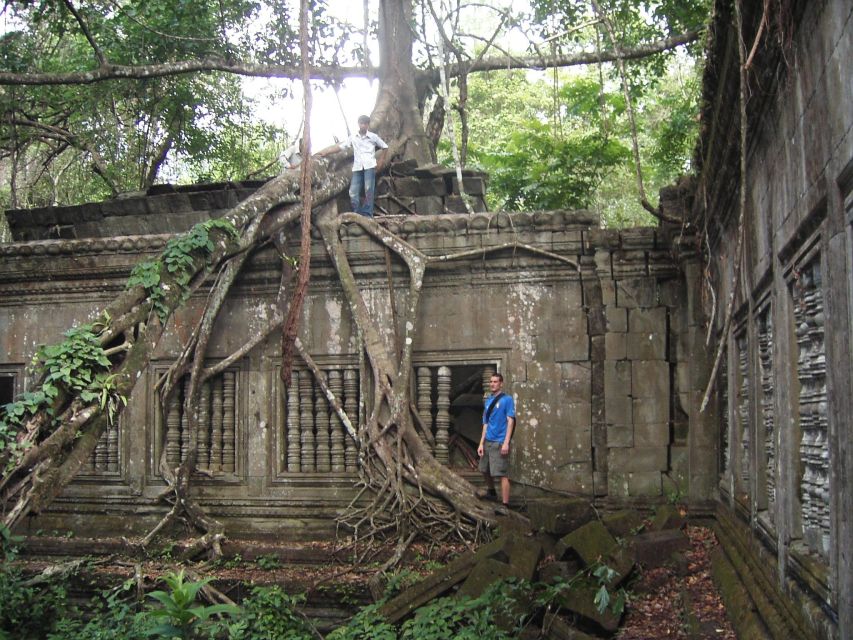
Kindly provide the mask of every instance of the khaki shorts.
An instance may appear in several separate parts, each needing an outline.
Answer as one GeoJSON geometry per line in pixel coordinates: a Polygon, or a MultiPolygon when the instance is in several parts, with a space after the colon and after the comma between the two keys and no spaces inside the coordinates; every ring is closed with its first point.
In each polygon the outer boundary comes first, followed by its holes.
{"type": "Polygon", "coordinates": [[[503,456],[501,453],[502,442],[485,440],[484,445],[484,454],[479,463],[479,471],[494,477],[503,477],[508,476],[509,468],[509,455],[503,456]]]}

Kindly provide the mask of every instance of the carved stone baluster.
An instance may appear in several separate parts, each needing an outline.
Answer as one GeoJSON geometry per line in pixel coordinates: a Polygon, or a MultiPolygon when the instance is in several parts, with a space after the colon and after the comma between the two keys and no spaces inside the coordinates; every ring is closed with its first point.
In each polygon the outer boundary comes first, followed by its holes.
{"type": "Polygon", "coordinates": [[[106,470],[109,472],[117,472],[119,465],[119,422],[116,422],[109,426],[106,435],[107,439],[106,454],[106,470]]]}
{"type": "Polygon", "coordinates": [[[451,371],[447,366],[443,366],[438,369],[437,378],[437,408],[435,421],[436,427],[436,449],[435,454],[436,460],[442,464],[449,464],[449,452],[448,448],[450,417],[449,413],[450,399],[451,371]]]}
{"type": "MultiPolygon", "coordinates": [[[[331,452],[331,472],[341,472],[345,471],[345,449],[344,442],[345,438],[349,438],[348,434],[345,434],[343,425],[336,411],[329,406],[330,424],[331,452]]],[[[338,400],[339,402],[343,402],[343,382],[341,371],[337,369],[333,369],[328,372],[328,385],[330,390],[338,400]]]]}
{"type": "Polygon", "coordinates": [[[181,411],[180,395],[176,390],[169,399],[166,420],[166,435],[165,439],[166,461],[170,468],[176,467],[180,462],[180,433],[181,411]]]}
{"type": "MultiPolygon", "coordinates": [[[[322,388],[318,382],[316,387],[315,402],[316,444],[316,468],[318,472],[327,472],[331,471],[330,449],[330,438],[329,429],[330,427],[329,404],[322,391],[322,388]]],[[[325,372],[321,372],[324,383],[327,377],[325,372]]]]}
{"type": "Polygon", "coordinates": [[[108,431],[110,427],[108,427],[102,434],[90,459],[93,471],[98,472],[106,470],[107,466],[106,461],[107,461],[108,431]]]}
{"type": "MultiPolygon", "coordinates": [[[[189,446],[189,434],[188,415],[182,401],[181,411],[180,428],[180,460],[182,461],[186,459],[189,446]]],[[[182,385],[182,398],[185,402],[187,395],[189,384],[189,380],[185,379],[182,385]]]]}
{"type": "Polygon", "coordinates": [[[212,403],[211,436],[209,469],[214,472],[218,472],[222,470],[223,434],[223,392],[222,388],[223,380],[223,376],[218,376],[211,381],[212,391],[212,403]]]}
{"type": "Polygon", "coordinates": [[[210,449],[209,445],[210,433],[210,384],[206,382],[202,386],[200,397],[199,418],[199,429],[197,447],[197,466],[201,469],[207,469],[210,462],[210,449]]]}
{"type": "Polygon", "coordinates": [[[418,410],[419,414],[426,428],[433,432],[433,418],[431,396],[432,389],[431,370],[427,367],[421,367],[417,369],[418,410]]]}
{"type": "Polygon", "coordinates": [[[740,479],[743,491],[748,491],[750,476],[750,456],[751,452],[750,431],[749,373],[748,366],[748,343],[745,336],[737,340],[740,378],[739,399],[739,417],[741,433],[740,452],[741,475],[740,479]]]}
{"type": "Polygon", "coordinates": [[[222,460],[222,470],[225,472],[235,472],[236,439],[236,417],[235,413],[236,403],[236,376],[234,372],[225,372],[223,375],[223,437],[222,460]]]}
{"type": "Polygon", "coordinates": [[[800,455],[803,471],[800,489],[803,533],[803,539],[811,550],[826,557],[829,547],[829,460],[826,383],[826,370],[824,328],[824,313],[819,262],[815,260],[802,272],[800,280],[794,286],[795,316],[798,350],[798,378],[800,382],[799,415],[801,432],[800,455]]]}
{"type": "Polygon", "coordinates": [[[762,418],[764,429],[764,444],[766,460],[765,475],[765,482],[768,505],[768,514],[771,522],[775,522],[775,514],[776,492],[775,483],[776,461],[774,400],[774,377],[772,356],[773,342],[773,333],[769,309],[761,317],[759,325],[759,361],[761,370],[762,408],[762,418]]]}
{"type": "Polygon", "coordinates": [[[301,472],[300,453],[300,424],[299,401],[299,383],[301,377],[308,374],[305,372],[300,372],[293,370],[292,375],[291,384],[287,391],[287,437],[286,448],[287,472],[301,472]]]}
{"type": "MultiPolygon", "coordinates": [[[[358,429],[358,373],[356,369],[345,369],[343,385],[344,387],[344,404],[345,412],[349,418],[354,428],[358,429]]],[[[349,472],[353,472],[357,470],[357,445],[349,436],[345,440],[345,470],[349,472]]]]}
{"type": "Polygon", "coordinates": [[[730,460],[729,443],[731,439],[731,422],[729,416],[728,364],[726,356],[721,361],[719,378],[720,398],[721,410],[720,408],[721,422],[720,434],[721,440],[721,470],[723,474],[730,471],[730,460]]]}
{"type": "Polygon", "coordinates": [[[316,471],[314,428],[313,401],[313,384],[310,372],[305,372],[299,379],[301,446],[301,467],[303,472],[312,472],[316,471]]]}

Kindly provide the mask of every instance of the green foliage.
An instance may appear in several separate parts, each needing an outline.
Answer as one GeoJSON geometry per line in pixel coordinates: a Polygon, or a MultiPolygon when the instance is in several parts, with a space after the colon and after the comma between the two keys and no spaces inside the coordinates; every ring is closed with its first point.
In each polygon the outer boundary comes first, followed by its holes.
{"type": "Polygon", "coordinates": [[[601,564],[592,569],[592,574],[599,584],[599,588],[595,595],[594,602],[600,613],[604,613],[610,606],[611,611],[617,616],[622,614],[627,600],[627,594],[624,588],[620,588],[615,594],[611,593],[607,586],[613,581],[617,574],[614,570],[605,564],[601,564]]]}
{"type": "Polygon", "coordinates": [[[363,608],[344,626],[336,629],[327,636],[327,640],[398,640],[396,629],[379,613],[380,604],[372,604],[363,608]]]}
{"type": "Polygon", "coordinates": [[[116,377],[108,372],[111,364],[98,339],[104,325],[85,324],[68,330],[63,341],[57,344],[39,347],[33,359],[33,370],[41,380],[41,385],[34,390],[22,393],[14,402],[4,405],[0,417],[0,453],[8,454],[7,467],[13,467],[24,451],[16,439],[21,427],[41,410],[52,416],[52,405],[60,394],[78,395],[84,403],[98,403],[112,421],[121,404],[126,404],[127,400],[117,389],[116,377]]]}
{"type": "Polygon", "coordinates": [[[197,638],[202,630],[215,632],[220,625],[212,617],[225,615],[234,616],[240,614],[240,609],[232,605],[202,605],[197,600],[197,594],[211,579],[207,578],[197,582],[185,582],[183,569],[178,573],[169,573],[162,578],[168,587],[168,591],[160,590],[151,592],[147,595],[158,602],[160,606],[153,605],[148,611],[149,615],[162,620],[162,622],[148,630],[149,635],[186,640],[197,638]]]}
{"type": "Polygon", "coordinates": [[[404,568],[397,571],[388,577],[383,594],[383,602],[389,600],[411,586],[420,581],[421,577],[419,574],[409,569],[404,568]]]}
{"type": "Polygon", "coordinates": [[[288,595],[278,586],[272,587],[255,587],[248,598],[243,601],[243,613],[239,622],[229,627],[229,640],[236,640],[310,640],[315,637],[313,629],[307,619],[299,613],[299,609],[305,602],[305,594],[288,595]]]}
{"type": "Polygon", "coordinates": [[[268,555],[263,555],[258,557],[255,562],[260,569],[267,570],[272,570],[281,568],[281,563],[278,557],[272,553],[268,555]]]}
{"type": "Polygon", "coordinates": [[[138,612],[135,597],[135,581],[130,579],[93,599],[90,606],[85,613],[78,611],[57,621],[53,630],[46,635],[46,640],[146,640],[151,637],[152,619],[143,612],[138,612]]]}
{"type": "Polygon", "coordinates": [[[240,234],[231,222],[222,218],[218,218],[199,223],[187,232],[171,239],[167,243],[158,261],[142,261],[134,267],[126,285],[127,288],[142,286],[151,300],[153,309],[163,323],[173,311],[166,300],[171,286],[176,286],[181,290],[180,303],[184,302],[188,293],[187,286],[195,273],[195,262],[197,258],[206,258],[216,249],[210,236],[211,231],[218,229],[234,240],[240,234]],[[163,266],[165,266],[171,285],[163,282],[163,266]]]}
{"type": "Polygon", "coordinates": [[[29,584],[16,561],[18,556],[17,545],[22,539],[12,535],[6,527],[0,524],[0,640],[27,640],[40,638],[46,630],[52,628],[67,610],[67,596],[64,584],[58,581],[50,580],[36,584],[29,584]]]}

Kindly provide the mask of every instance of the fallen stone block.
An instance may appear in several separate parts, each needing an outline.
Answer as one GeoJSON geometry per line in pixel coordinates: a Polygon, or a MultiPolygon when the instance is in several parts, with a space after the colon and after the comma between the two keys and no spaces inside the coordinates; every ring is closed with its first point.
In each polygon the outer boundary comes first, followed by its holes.
{"type": "Polygon", "coordinates": [[[497,581],[513,577],[512,568],[509,564],[493,558],[487,558],[479,562],[472,570],[458,591],[458,595],[474,598],[480,596],[491,585],[497,581]]]}
{"type": "Polygon", "coordinates": [[[573,612],[579,616],[596,624],[606,631],[611,632],[617,630],[622,616],[614,614],[609,607],[602,613],[598,609],[594,601],[599,588],[598,584],[593,579],[583,579],[574,583],[571,588],[564,591],[555,600],[560,606],[573,612]]]}
{"type": "Polygon", "coordinates": [[[685,517],[677,507],[673,505],[662,505],[657,508],[650,527],[651,531],[661,531],[667,529],[680,529],[684,527],[686,523],[685,517]]]}
{"type": "Polygon", "coordinates": [[[574,578],[582,568],[580,564],[577,560],[566,560],[553,562],[542,567],[539,571],[538,576],[538,580],[543,583],[552,584],[560,581],[567,582],[574,578]]]}
{"type": "Polygon", "coordinates": [[[512,534],[500,539],[505,542],[500,549],[490,556],[479,561],[459,590],[458,594],[473,597],[481,595],[490,585],[500,580],[508,578],[516,578],[528,581],[532,581],[542,553],[541,545],[536,541],[518,535],[512,534]]]}
{"type": "Polygon", "coordinates": [[[454,586],[466,579],[473,569],[480,561],[490,557],[501,550],[507,541],[503,539],[499,539],[480,547],[477,552],[463,554],[441,569],[426,577],[380,608],[380,614],[393,624],[397,622],[424,604],[435,598],[440,596],[454,586]]]}
{"type": "Polygon", "coordinates": [[[595,513],[588,499],[580,498],[547,498],[528,502],[528,517],[533,529],[559,536],[569,533],[595,519],[595,513]]]}
{"type": "Polygon", "coordinates": [[[637,562],[647,568],[659,567],[670,561],[676,552],[687,551],[690,547],[690,542],[686,535],[679,529],[669,529],[665,530],[644,532],[633,537],[630,544],[637,562]]]}
{"type": "Polygon", "coordinates": [[[555,557],[561,561],[569,550],[573,551],[581,560],[585,566],[591,566],[597,562],[605,560],[616,548],[617,542],[600,521],[595,520],[577,529],[560,540],[555,547],[555,557]]]}
{"type": "Polygon", "coordinates": [[[555,612],[547,612],[544,617],[541,636],[549,640],[595,640],[595,637],[578,630],[573,627],[564,620],[555,612]]]}
{"type": "Polygon", "coordinates": [[[643,516],[637,511],[627,509],[604,515],[601,520],[604,525],[613,537],[626,538],[631,535],[635,535],[643,526],[643,516]]]}

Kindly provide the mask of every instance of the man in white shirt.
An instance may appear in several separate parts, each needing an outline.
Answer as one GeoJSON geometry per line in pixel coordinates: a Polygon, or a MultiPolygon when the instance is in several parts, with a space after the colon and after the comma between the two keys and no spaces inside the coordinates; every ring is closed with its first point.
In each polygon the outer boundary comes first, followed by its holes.
{"type": "Polygon", "coordinates": [[[379,161],[384,161],[388,146],[379,136],[369,130],[370,117],[363,115],[358,118],[359,130],[342,143],[322,149],[317,155],[326,156],[339,150],[343,150],[351,147],[353,151],[353,160],[351,184],[349,189],[352,211],[373,218],[376,167],[377,167],[376,149],[382,150],[379,161]]]}

